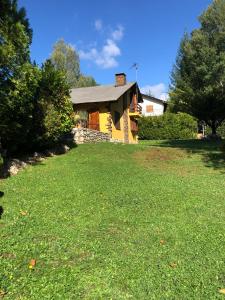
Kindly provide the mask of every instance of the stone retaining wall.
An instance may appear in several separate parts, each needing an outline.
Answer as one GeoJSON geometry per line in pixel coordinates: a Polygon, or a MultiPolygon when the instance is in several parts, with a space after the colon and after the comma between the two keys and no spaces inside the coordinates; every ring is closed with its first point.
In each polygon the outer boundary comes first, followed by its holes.
{"type": "Polygon", "coordinates": [[[110,134],[106,133],[100,132],[96,130],[85,128],[73,128],[72,131],[73,139],[76,144],[91,143],[103,142],[110,141],[110,134]]]}
{"type": "Polygon", "coordinates": [[[0,171],[0,178],[6,178],[10,176],[16,175],[19,171],[25,168],[29,165],[34,165],[40,163],[46,159],[47,158],[56,155],[64,154],[68,152],[71,148],[67,145],[63,144],[60,144],[51,149],[41,152],[35,152],[33,155],[29,156],[25,156],[21,158],[14,158],[8,159],[5,163],[3,167],[0,171]]]}

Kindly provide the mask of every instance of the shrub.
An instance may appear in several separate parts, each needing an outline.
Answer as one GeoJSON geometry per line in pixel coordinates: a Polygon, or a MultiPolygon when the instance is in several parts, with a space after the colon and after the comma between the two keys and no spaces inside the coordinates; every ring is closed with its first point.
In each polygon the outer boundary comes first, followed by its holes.
{"type": "Polygon", "coordinates": [[[225,137],[225,122],[223,122],[221,126],[218,127],[217,131],[220,136],[224,139],[225,137]]]}
{"type": "Polygon", "coordinates": [[[166,113],[161,116],[141,117],[138,123],[139,125],[139,138],[145,140],[151,140],[172,139],[191,139],[196,136],[197,124],[195,119],[191,116],[185,113],[180,113],[176,114],[172,113],[166,113]]]}
{"type": "Polygon", "coordinates": [[[41,79],[39,85],[37,96],[36,106],[34,112],[34,123],[33,130],[34,142],[36,149],[44,148],[52,146],[55,144],[57,144],[61,136],[66,133],[70,132],[72,125],[72,117],[73,111],[72,104],[70,100],[69,86],[66,82],[65,76],[63,72],[56,70],[50,60],[47,60],[42,67],[41,72],[41,79]]]}
{"type": "Polygon", "coordinates": [[[1,98],[0,121],[0,133],[2,148],[7,150],[7,155],[12,155],[15,153],[21,152],[25,149],[29,148],[31,142],[30,138],[31,130],[33,122],[33,112],[34,108],[35,96],[38,84],[40,73],[37,67],[33,66],[29,62],[18,67],[17,73],[10,81],[10,88],[3,98],[1,98]]]}

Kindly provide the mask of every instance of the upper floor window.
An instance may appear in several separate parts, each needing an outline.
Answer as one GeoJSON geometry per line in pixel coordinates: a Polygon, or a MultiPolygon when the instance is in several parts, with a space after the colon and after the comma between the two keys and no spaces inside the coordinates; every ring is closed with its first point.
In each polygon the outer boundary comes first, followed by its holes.
{"type": "Polygon", "coordinates": [[[146,108],[146,112],[149,113],[153,112],[153,105],[147,105],[146,108]]]}

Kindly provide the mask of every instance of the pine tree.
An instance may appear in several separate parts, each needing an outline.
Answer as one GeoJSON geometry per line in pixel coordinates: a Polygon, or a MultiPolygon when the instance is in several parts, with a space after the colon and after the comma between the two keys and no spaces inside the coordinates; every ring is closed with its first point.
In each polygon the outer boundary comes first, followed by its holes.
{"type": "Polygon", "coordinates": [[[176,112],[181,111],[186,112],[203,121],[211,128],[212,134],[216,134],[217,129],[225,119],[225,0],[215,0],[199,18],[201,25],[199,29],[193,31],[190,35],[186,34],[181,42],[175,66],[174,67],[171,78],[170,101],[170,110],[176,112]]]}

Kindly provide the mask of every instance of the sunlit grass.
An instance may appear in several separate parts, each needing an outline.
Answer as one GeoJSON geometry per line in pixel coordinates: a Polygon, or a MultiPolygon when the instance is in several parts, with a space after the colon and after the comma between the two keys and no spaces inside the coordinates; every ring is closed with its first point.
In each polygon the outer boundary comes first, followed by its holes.
{"type": "Polygon", "coordinates": [[[224,295],[220,294],[219,290],[225,287],[225,208],[225,178],[223,161],[216,165],[216,154],[220,154],[219,145],[200,144],[196,141],[184,142],[145,142],[138,145],[116,145],[112,144],[82,145],[72,150],[66,155],[50,158],[39,165],[30,167],[15,176],[0,182],[0,189],[5,194],[0,200],[0,204],[4,210],[0,222],[0,289],[7,299],[223,299],[224,295]],[[36,266],[29,268],[30,259],[36,259],[36,266]]]}

